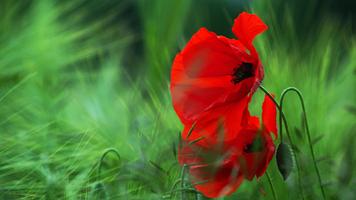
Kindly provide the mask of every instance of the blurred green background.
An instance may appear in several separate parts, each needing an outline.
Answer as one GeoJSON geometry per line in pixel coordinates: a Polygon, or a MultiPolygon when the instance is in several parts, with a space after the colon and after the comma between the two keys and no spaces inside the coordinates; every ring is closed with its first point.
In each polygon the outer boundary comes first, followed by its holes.
{"type": "MultiPolygon", "coordinates": [[[[180,167],[176,158],[176,149],[181,125],[173,110],[168,89],[170,68],[174,57],[198,28],[204,26],[217,33],[232,37],[231,27],[234,18],[242,11],[257,13],[269,26],[269,30],[255,41],[266,71],[263,85],[276,95],[289,86],[298,87],[304,94],[318,166],[321,171],[323,186],[329,199],[356,199],[356,157],[355,153],[356,135],[356,49],[355,24],[356,2],[351,0],[306,0],[294,1],[276,0],[272,1],[212,0],[114,0],[91,1],[27,0],[20,1],[1,0],[0,5],[0,199],[180,199],[181,192],[168,194],[176,180],[180,178],[180,167]]],[[[303,193],[306,199],[321,199],[317,178],[314,170],[303,126],[299,102],[291,94],[285,102],[285,110],[292,132],[294,157],[300,161],[303,193]]],[[[273,160],[268,169],[278,199],[301,199],[301,192],[298,185],[296,168],[286,182],[282,179],[273,160]]],[[[220,199],[274,199],[269,182],[265,176],[257,180],[245,181],[233,196],[220,199]]],[[[257,92],[251,107],[255,115],[260,115],[262,92],[257,92]]],[[[185,198],[196,199],[195,195],[189,195],[185,198]]]]}

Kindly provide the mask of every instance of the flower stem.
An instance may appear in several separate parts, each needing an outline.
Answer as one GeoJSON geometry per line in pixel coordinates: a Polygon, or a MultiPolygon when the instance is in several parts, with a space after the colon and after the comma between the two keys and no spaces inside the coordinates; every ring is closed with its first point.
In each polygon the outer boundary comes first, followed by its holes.
{"type": "Polygon", "coordinates": [[[307,135],[308,143],[311,153],[313,161],[313,164],[318,178],[319,184],[320,189],[324,200],[326,199],[326,197],[324,189],[322,185],[322,182],[320,173],[316,162],[314,150],[311,140],[310,131],[307,118],[306,110],[302,93],[296,88],[294,87],[287,87],[282,93],[281,98],[280,102],[281,101],[280,105],[282,106],[282,103],[286,94],[291,91],[294,91],[298,96],[300,100],[303,112],[303,116],[304,118],[307,135]]]}
{"type": "Polygon", "coordinates": [[[272,180],[267,170],[266,172],[267,178],[271,188],[274,199],[275,200],[277,200],[277,197],[276,192],[273,185],[272,180]]]}
{"type": "MultiPolygon", "coordinates": [[[[278,109],[279,111],[279,118],[282,119],[283,119],[283,123],[284,123],[287,134],[288,136],[289,134],[289,130],[287,121],[285,116],[282,110],[282,108],[270,93],[261,85],[259,87],[273,102],[278,109]]],[[[279,125],[280,139],[281,143],[283,141],[282,126],[282,121],[280,119],[279,125]]]]}
{"type": "Polygon", "coordinates": [[[105,158],[108,153],[113,152],[119,159],[119,160],[121,159],[120,155],[117,150],[113,148],[108,148],[110,149],[105,150],[100,159],[99,165],[98,168],[98,180],[102,179],[101,178],[101,174],[102,164],[105,158]]]}
{"type": "MultiPolygon", "coordinates": [[[[294,146],[289,130],[288,124],[285,116],[283,112],[281,104],[278,104],[278,103],[270,93],[261,85],[259,87],[274,103],[278,109],[279,110],[280,124],[279,122],[280,139],[281,143],[283,138],[282,129],[283,129],[282,124],[282,120],[280,119],[283,119],[283,123],[284,123],[287,136],[291,144],[291,147],[295,153],[294,146]]],[[[301,192],[302,199],[305,199],[303,190],[301,182],[301,174],[300,165],[298,160],[295,155],[295,161],[297,169],[298,180],[298,184],[301,192]]]]}

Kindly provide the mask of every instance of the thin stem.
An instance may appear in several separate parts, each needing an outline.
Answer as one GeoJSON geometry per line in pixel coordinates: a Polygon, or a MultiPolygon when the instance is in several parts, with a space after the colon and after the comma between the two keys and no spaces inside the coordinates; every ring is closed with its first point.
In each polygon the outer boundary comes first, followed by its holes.
{"type": "Polygon", "coordinates": [[[276,192],[273,185],[272,180],[267,170],[266,172],[267,178],[271,188],[274,199],[275,200],[277,200],[277,197],[276,192]]]}
{"type": "Polygon", "coordinates": [[[105,158],[108,153],[113,152],[119,159],[119,160],[121,159],[120,155],[117,150],[113,148],[108,148],[110,149],[105,150],[100,159],[98,169],[98,180],[102,179],[101,178],[101,174],[102,164],[105,158]]]}
{"type": "MultiPolygon", "coordinates": [[[[289,142],[290,140],[291,146],[291,147],[295,153],[294,146],[293,141],[292,141],[287,121],[282,109],[282,107],[277,102],[271,94],[261,85],[259,87],[274,103],[278,109],[279,111],[279,115],[283,121],[287,135],[289,142]]],[[[297,167],[298,183],[301,192],[302,198],[303,199],[305,199],[303,190],[301,182],[301,173],[300,166],[299,162],[297,158],[295,158],[296,166],[297,167]]],[[[280,133],[281,142],[283,141],[282,138],[282,124],[280,121],[280,128],[279,130],[281,134],[280,133]]]]}
{"type": "Polygon", "coordinates": [[[92,193],[95,193],[91,195],[96,196],[96,192],[100,192],[102,190],[104,194],[105,199],[104,197],[105,200],[107,196],[108,198],[108,192],[105,186],[105,185],[100,182],[96,184],[95,184],[92,189],[92,193]]]}
{"type": "Polygon", "coordinates": [[[303,112],[303,113],[305,124],[307,135],[308,143],[311,153],[313,161],[313,164],[318,177],[319,185],[323,198],[325,200],[326,198],[325,192],[323,187],[322,184],[321,176],[316,162],[314,150],[311,140],[310,131],[307,118],[306,110],[303,97],[302,94],[297,88],[293,87],[289,87],[282,92],[281,99],[281,106],[286,94],[290,91],[294,91],[298,96],[300,100],[303,112]]]}
{"type": "MultiPolygon", "coordinates": [[[[289,130],[287,121],[285,116],[282,110],[282,108],[270,93],[261,85],[258,87],[271,99],[278,109],[279,111],[279,116],[281,120],[282,118],[283,119],[283,123],[284,123],[287,134],[288,136],[289,134],[289,130]]],[[[279,125],[280,136],[280,140],[281,142],[283,141],[282,126],[282,121],[280,120],[279,125]]]]}

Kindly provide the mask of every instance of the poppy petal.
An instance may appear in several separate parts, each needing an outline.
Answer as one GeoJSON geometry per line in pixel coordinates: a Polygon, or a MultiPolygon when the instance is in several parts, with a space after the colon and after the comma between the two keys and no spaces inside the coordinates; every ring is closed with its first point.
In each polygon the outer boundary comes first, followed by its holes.
{"type": "Polygon", "coordinates": [[[205,196],[209,198],[216,198],[231,195],[241,184],[242,183],[244,178],[243,178],[242,174],[240,174],[235,177],[228,176],[226,177],[224,176],[217,179],[213,179],[212,181],[208,181],[207,183],[199,184],[195,185],[194,187],[205,196]]]}
{"type": "Polygon", "coordinates": [[[265,145],[264,163],[261,163],[261,164],[257,170],[256,173],[256,177],[261,177],[265,172],[266,171],[269,164],[273,157],[275,151],[275,147],[273,142],[272,139],[269,134],[264,134],[264,138],[266,142],[265,145]]]}
{"type": "Polygon", "coordinates": [[[181,53],[178,54],[174,60],[171,73],[171,82],[170,89],[174,108],[183,124],[191,123],[197,119],[200,114],[219,102],[225,101],[229,98],[238,98],[246,95],[250,90],[253,84],[253,80],[246,79],[242,84],[234,85],[232,82],[234,69],[241,64],[242,59],[247,59],[248,55],[244,51],[239,49],[244,46],[236,40],[229,39],[222,36],[218,36],[214,33],[208,31],[203,27],[191,39],[181,53]]]}
{"type": "Polygon", "coordinates": [[[255,177],[259,177],[263,175],[267,168],[273,156],[275,148],[271,136],[267,133],[260,129],[247,129],[242,131],[241,139],[244,143],[243,153],[239,160],[242,171],[246,179],[251,180],[255,177]]]}
{"type": "Polygon", "coordinates": [[[239,101],[231,103],[227,103],[224,105],[212,108],[209,112],[205,112],[197,121],[193,130],[188,136],[189,130],[190,132],[191,125],[186,125],[182,133],[182,138],[191,141],[195,141],[203,137],[198,143],[203,146],[210,147],[217,144],[222,143],[228,144],[229,142],[234,140],[237,136],[237,134],[242,127],[242,120],[245,113],[246,105],[247,107],[249,98],[244,98],[239,101]]]}
{"type": "Polygon", "coordinates": [[[252,48],[252,43],[255,37],[263,32],[268,29],[268,27],[257,15],[244,12],[243,12],[235,19],[234,24],[232,30],[236,37],[250,50],[251,46],[252,48]]]}
{"type": "Polygon", "coordinates": [[[185,74],[190,77],[193,78],[230,75],[233,70],[241,61],[241,56],[237,55],[239,52],[232,48],[232,47],[223,36],[217,36],[215,33],[211,32],[204,28],[202,28],[196,33],[195,33],[180,54],[182,57],[182,62],[185,74]]]}
{"type": "Polygon", "coordinates": [[[253,87],[252,88],[252,92],[254,92],[258,87],[264,76],[263,67],[259,59],[258,53],[252,43],[255,37],[263,32],[268,29],[268,27],[257,15],[244,12],[243,12],[235,19],[234,24],[232,30],[235,35],[239,40],[249,51],[252,58],[254,58],[254,62],[252,63],[256,66],[255,77],[255,83],[253,87]]]}
{"type": "Polygon", "coordinates": [[[182,147],[179,152],[179,161],[182,165],[187,163],[190,167],[189,168],[190,178],[196,189],[206,196],[210,198],[214,198],[229,195],[235,191],[243,181],[243,176],[238,165],[235,159],[237,157],[232,154],[228,154],[226,158],[222,158],[223,152],[217,152],[216,150],[202,147],[200,147],[196,144],[193,145],[185,143],[182,147]]]}
{"type": "Polygon", "coordinates": [[[275,148],[273,141],[270,135],[270,131],[266,126],[272,126],[273,122],[267,121],[274,118],[274,125],[276,130],[275,117],[276,111],[272,100],[266,97],[262,106],[263,110],[262,117],[262,122],[263,126],[261,128],[259,121],[259,117],[251,116],[247,107],[245,111],[242,119],[244,126],[239,132],[237,141],[238,145],[243,147],[243,151],[242,155],[239,159],[240,164],[242,173],[246,179],[251,180],[255,177],[259,177],[264,174],[273,156],[275,148]]]}
{"type": "Polygon", "coordinates": [[[275,104],[274,103],[270,98],[268,95],[265,95],[264,101],[262,107],[262,122],[265,128],[266,128],[268,132],[273,132],[276,138],[278,137],[277,125],[276,121],[276,117],[277,113],[275,104]]]}

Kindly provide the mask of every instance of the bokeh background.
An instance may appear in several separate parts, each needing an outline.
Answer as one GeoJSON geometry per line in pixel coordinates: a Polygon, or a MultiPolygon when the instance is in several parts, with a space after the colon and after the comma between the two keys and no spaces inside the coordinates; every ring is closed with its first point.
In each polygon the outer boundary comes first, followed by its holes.
{"type": "MultiPolygon", "coordinates": [[[[203,26],[222,35],[233,37],[231,30],[233,20],[242,10],[256,13],[269,25],[269,30],[258,38],[255,42],[266,71],[263,85],[278,96],[288,86],[298,87],[304,96],[318,165],[321,171],[323,186],[329,199],[356,199],[356,155],[355,151],[356,135],[356,47],[355,26],[356,2],[351,0],[300,0],[296,1],[276,0],[272,1],[254,0],[116,0],[86,1],[26,0],[20,1],[0,0],[0,199],[180,199],[181,192],[168,193],[180,176],[180,167],[176,158],[177,143],[182,127],[172,108],[168,87],[171,64],[176,53],[182,49],[193,33],[203,26]]],[[[306,199],[322,199],[308,146],[300,105],[295,96],[289,95],[285,104],[285,112],[291,128],[294,158],[300,161],[303,193],[306,199]]],[[[301,199],[296,168],[285,182],[282,178],[273,159],[268,169],[278,199],[301,199]]],[[[274,199],[269,182],[265,176],[258,180],[246,181],[232,196],[220,199],[274,199]]],[[[258,91],[251,106],[254,115],[259,115],[263,93],[258,91]]],[[[184,197],[196,199],[194,193],[184,197]]]]}

